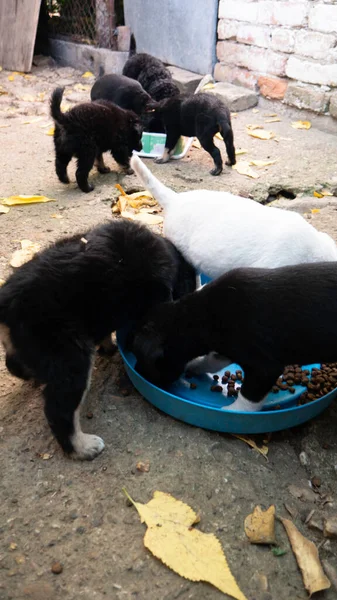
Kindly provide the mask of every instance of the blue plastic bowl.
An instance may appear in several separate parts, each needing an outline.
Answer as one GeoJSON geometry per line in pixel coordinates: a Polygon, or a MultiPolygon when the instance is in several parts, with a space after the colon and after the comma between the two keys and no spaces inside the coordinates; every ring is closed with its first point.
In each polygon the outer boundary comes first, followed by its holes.
{"type": "MultiPolygon", "coordinates": [[[[296,391],[293,395],[286,391],[281,391],[276,394],[272,392],[268,395],[264,410],[253,413],[246,412],[224,411],[222,407],[231,403],[225,394],[210,391],[211,385],[215,383],[212,375],[204,375],[200,377],[186,380],[183,376],[171,386],[168,390],[160,389],[146,380],[135,371],[135,357],[132,353],[125,350],[125,340],[126,332],[120,331],[117,336],[118,345],[129,377],[136,389],[151,403],[159,409],[177,419],[198,427],[223,432],[242,434],[256,434],[277,431],[297,426],[315,417],[328,407],[337,395],[337,388],[325,396],[301,406],[297,406],[298,398],[307,389],[302,386],[294,386],[296,391]],[[193,380],[198,387],[194,390],[189,387],[193,380]]],[[[241,367],[233,363],[225,369],[233,373],[241,367]]],[[[320,367],[319,363],[304,368],[320,367]]],[[[225,370],[218,372],[220,380],[225,370]]]]}

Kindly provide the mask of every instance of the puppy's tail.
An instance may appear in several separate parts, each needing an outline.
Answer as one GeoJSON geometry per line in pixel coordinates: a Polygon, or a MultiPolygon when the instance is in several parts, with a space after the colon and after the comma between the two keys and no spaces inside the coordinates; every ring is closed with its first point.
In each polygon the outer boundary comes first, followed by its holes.
{"type": "Polygon", "coordinates": [[[171,202],[177,198],[178,194],[166,186],[156,178],[140,159],[137,155],[133,154],[131,159],[130,164],[132,168],[141,180],[145,187],[147,189],[152,193],[154,197],[163,208],[168,208],[171,202]]]}
{"type": "Polygon", "coordinates": [[[50,105],[50,109],[51,115],[55,122],[59,124],[64,124],[66,120],[65,116],[62,112],[60,108],[64,91],[64,87],[57,87],[53,92],[51,98],[50,105]]]}
{"type": "Polygon", "coordinates": [[[134,55],[135,55],[137,51],[136,48],[136,42],[134,34],[132,32],[130,39],[130,45],[129,54],[129,58],[134,55]]]}

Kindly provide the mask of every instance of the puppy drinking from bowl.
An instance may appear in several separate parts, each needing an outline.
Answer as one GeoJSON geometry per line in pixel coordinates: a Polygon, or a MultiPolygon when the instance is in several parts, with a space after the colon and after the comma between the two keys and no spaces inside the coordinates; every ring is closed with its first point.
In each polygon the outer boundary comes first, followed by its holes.
{"type": "Polygon", "coordinates": [[[6,366],[12,374],[23,379],[34,379],[44,385],[45,414],[55,436],[65,453],[77,459],[93,459],[104,449],[104,442],[100,437],[82,432],[80,421],[80,407],[89,389],[96,346],[107,343],[112,332],[143,316],[149,308],[159,302],[168,300],[195,289],[195,273],[169,241],[133,221],[119,219],[80,234],[60,240],[17,269],[0,289],[0,337],[6,352],[6,366]]]}
{"type": "Polygon", "coordinates": [[[121,108],[111,102],[105,100],[77,105],[65,113],[60,109],[64,88],[55,88],[51,98],[51,115],[55,122],[54,142],[56,157],[56,172],[59,179],[62,183],[69,183],[67,172],[67,166],[74,155],[77,159],[76,181],[82,191],[87,193],[93,190],[94,186],[88,183],[88,175],[95,162],[100,173],[106,173],[111,170],[105,166],[102,153],[109,150],[116,162],[124,168],[126,172],[130,173],[130,159],[133,150],[141,151],[142,147],[141,139],[142,135],[142,127],[136,114],[121,108]]]}
{"type": "Polygon", "coordinates": [[[176,302],[162,304],[149,312],[142,325],[133,336],[131,347],[137,359],[136,370],[150,382],[160,387],[169,385],[179,377],[195,357],[200,355],[215,356],[215,365],[204,360],[204,369],[197,372],[216,372],[232,363],[237,363],[245,371],[244,381],[237,397],[232,404],[224,406],[223,410],[245,411],[250,412],[260,410],[268,393],[287,364],[331,363],[336,361],[337,353],[335,340],[337,335],[337,262],[322,263],[295,265],[273,269],[242,268],[233,270],[176,302]]]}

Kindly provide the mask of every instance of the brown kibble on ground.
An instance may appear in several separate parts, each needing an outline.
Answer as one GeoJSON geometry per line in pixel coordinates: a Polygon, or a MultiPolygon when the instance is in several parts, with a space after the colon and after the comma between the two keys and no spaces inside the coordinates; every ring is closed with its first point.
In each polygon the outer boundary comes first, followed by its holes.
{"type": "Polygon", "coordinates": [[[55,574],[61,574],[63,570],[63,565],[59,562],[54,562],[51,567],[51,571],[55,574]]]}
{"type": "Polygon", "coordinates": [[[311,480],[312,485],[315,487],[320,487],[321,485],[321,478],[317,476],[314,476],[311,480]]]}
{"type": "Polygon", "coordinates": [[[86,415],[87,419],[92,419],[94,415],[93,416],[93,412],[89,411],[86,415]]]}

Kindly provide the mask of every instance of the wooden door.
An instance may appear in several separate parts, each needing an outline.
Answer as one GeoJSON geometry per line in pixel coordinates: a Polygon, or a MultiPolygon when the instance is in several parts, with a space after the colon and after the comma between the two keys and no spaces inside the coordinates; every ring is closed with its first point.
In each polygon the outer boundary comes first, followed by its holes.
{"type": "Polygon", "coordinates": [[[38,21],[41,0],[0,0],[0,65],[5,69],[23,72],[29,72],[31,68],[38,21]]]}

